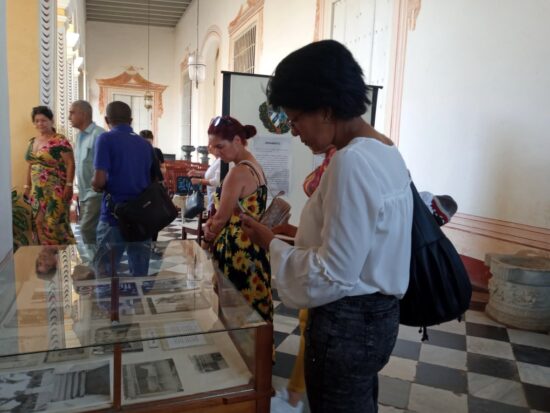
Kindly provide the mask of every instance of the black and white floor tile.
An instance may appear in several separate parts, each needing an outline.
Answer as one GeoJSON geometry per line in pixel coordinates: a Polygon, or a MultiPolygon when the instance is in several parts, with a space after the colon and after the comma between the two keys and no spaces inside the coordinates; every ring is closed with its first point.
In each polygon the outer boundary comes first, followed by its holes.
{"type": "MultiPolygon", "coordinates": [[[[429,340],[421,343],[418,328],[401,326],[395,348],[389,362],[380,373],[380,412],[455,413],[521,413],[550,412],[550,335],[510,329],[489,319],[482,311],[468,310],[464,322],[453,321],[428,329],[429,340]]],[[[298,311],[286,307],[276,299],[274,326],[276,347],[276,363],[273,370],[274,385],[284,386],[291,372],[299,344],[298,311]]]]}
{"type": "MultiPolygon", "coordinates": [[[[379,400],[381,413],[442,413],[533,413],[550,412],[550,335],[517,330],[506,327],[488,318],[483,310],[484,303],[474,301],[463,322],[453,321],[428,329],[429,341],[422,342],[417,328],[401,326],[395,348],[389,362],[379,374],[380,386],[379,400]]],[[[276,362],[273,368],[273,387],[278,388],[286,386],[299,346],[298,310],[287,308],[279,299],[274,289],[275,310],[274,325],[274,336],[276,348],[276,362]]],[[[158,244],[161,249],[172,239],[181,239],[181,220],[177,220],[159,234],[158,244]]]]}

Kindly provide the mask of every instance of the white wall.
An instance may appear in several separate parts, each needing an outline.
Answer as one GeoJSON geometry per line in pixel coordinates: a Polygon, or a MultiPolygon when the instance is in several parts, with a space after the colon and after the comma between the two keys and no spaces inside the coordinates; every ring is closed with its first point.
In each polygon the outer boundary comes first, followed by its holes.
{"type": "Polygon", "coordinates": [[[550,88],[550,3],[546,0],[528,0],[521,2],[513,0],[465,0],[458,2],[451,0],[424,0],[415,31],[409,32],[401,126],[400,147],[419,189],[451,194],[458,202],[460,212],[546,228],[550,228],[550,135],[550,107],[548,95],[550,88]]]}
{"type": "MultiPolygon", "coordinates": [[[[204,53],[203,46],[209,28],[216,26],[221,30],[220,49],[220,70],[228,70],[228,24],[238,11],[240,4],[239,0],[225,0],[221,2],[214,0],[203,0],[192,2],[180,20],[175,29],[175,47],[173,68],[177,82],[174,86],[178,91],[178,97],[175,103],[177,113],[181,113],[182,102],[180,95],[182,87],[180,67],[188,55],[194,53],[197,47],[196,23],[197,4],[200,3],[199,18],[198,46],[200,53],[204,53]]],[[[212,96],[206,97],[204,93],[204,84],[199,84],[197,89],[193,84],[192,91],[192,117],[191,144],[195,146],[206,145],[208,139],[206,135],[210,113],[204,114],[195,108],[210,106],[205,100],[211,100],[212,96]]],[[[218,72],[216,82],[219,86],[216,92],[217,113],[221,113],[222,77],[218,72]]],[[[181,124],[178,120],[177,127],[177,137],[180,146],[189,142],[182,142],[181,124]]],[[[198,159],[196,151],[194,159],[198,159]]]]}
{"type": "MultiPolygon", "coordinates": [[[[293,50],[311,42],[313,38],[315,18],[316,0],[302,0],[298,2],[290,0],[265,0],[263,12],[263,34],[262,43],[256,52],[260,54],[256,74],[271,74],[280,60],[293,50]]],[[[246,0],[201,0],[199,15],[199,48],[203,51],[202,47],[209,28],[215,26],[221,29],[220,50],[220,70],[229,70],[230,66],[229,47],[229,24],[237,15],[241,6],[246,7],[246,0]]],[[[189,7],[176,28],[174,71],[180,73],[180,65],[187,53],[192,53],[196,48],[196,22],[197,2],[193,2],[189,7]]],[[[192,145],[203,145],[207,143],[206,131],[211,114],[200,114],[194,111],[192,122],[192,145]]],[[[203,91],[205,87],[199,83],[198,89],[193,88],[193,102],[203,102],[205,98],[203,91]]],[[[216,101],[218,106],[217,113],[221,112],[222,83],[220,74],[218,74],[218,86],[216,101]]],[[[181,110],[181,100],[177,99],[178,114],[181,110]]],[[[181,80],[176,87],[181,91],[181,80]]]]}
{"type": "MultiPolygon", "coordinates": [[[[386,96],[388,89],[388,80],[390,76],[390,55],[391,33],[393,10],[395,2],[391,0],[325,0],[323,34],[325,38],[331,38],[344,44],[352,53],[363,69],[365,83],[382,87],[378,92],[376,120],[375,128],[384,134],[386,104],[386,96]]],[[[370,112],[363,117],[370,122],[370,112]]]]}
{"type": "Polygon", "coordinates": [[[8,84],[6,54],[6,1],[0,0],[0,105],[3,109],[0,112],[0,211],[3,211],[0,215],[0,264],[13,247],[12,232],[11,195],[11,183],[10,138],[9,115],[8,84]]]}
{"type": "MultiPolygon", "coordinates": [[[[298,2],[291,0],[265,0],[263,12],[263,37],[255,52],[260,55],[255,73],[271,75],[276,66],[288,53],[313,41],[315,24],[316,0],[302,0],[298,2]]],[[[220,50],[220,70],[229,70],[230,65],[229,23],[236,17],[240,7],[246,5],[246,0],[228,0],[221,2],[214,0],[200,0],[199,48],[203,43],[209,27],[215,26],[221,29],[220,50]]],[[[292,145],[293,158],[291,185],[289,199],[293,207],[292,222],[296,223],[306,199],[301,188],[301,184],[306,175],[313,169],[313,156],[305,146],[296,138],[292,145]]],[[[196,6],[197,2],[193,2],[176,28],[176,49],[175,70],[179,72],[180,64],[186,53],[192,53],[196,47],[196,6]]],[[[193,113],[192,145],[205,145],[208,139],[206,131],[211,114],[193,113]]],[[[201,106],[204,101],[213,98],[204,96],[204,92],[210,88],[200,83],[198,90],[193,87],[193,103],[199,101],[201,106]]],[[[217,108],[217,113],[221,113],[222,83],[221,75],[218,73],[217,108]]],[[[255,123],[250,119],[239,119],[246,123],[255,123]]],[[[177,104],[181,109],[181,101],[177,104]]],[[[179,84],[177,90],[182,90],[179,84]]]]}
{"type": "MultiPolygon", "coordinates": [[[[314,37],[317,0],[264,0],[262,40],[256,46],[256,52],[259,56],[255,73],[271,75],[277,64],[289,53],[313,41],[314,37]]],[[[386,82],[389,66],[390,25],[392,14],[392,0],[369,0],[366,5],[359,0],[344,0],[347,18],[345,36],[337,39],[347,44],[356,55],[365,71],[365,81],[378,84],[386,82]]],[[[221,2],[214,0],[200,0],[199,47],[203,45],[209,27],[215,26],[221,29],[220,50],[220,70],[229,70],[230,62],[229,23],[236,17],[240,7],[246,5],[246,0],[228,0],[221,2]]],[[[299,217],[301,209],[306,200],[301,184],[305,176],[314,169],[313,157],[310,151],[296,139],[292,145],[292,158],[291,179],[292,185],[289,195],[293,210],[292,221],[296,222],[299,217]]],[[[181,63],[187,53],[192,53],[196,47],[196,22],[197,2],[193,2],[176,28],[174,71],[179,72],[181,63]]],[[[192,144],[196,146],[207,144],[206,130],[211,113],[198,113],[193,110],[192,129],[192,144]]],[[[193,103],[202,107],[213,98],[204,94],[210,87],[200,84],[198,89],[193,88],[193,103]]],[[[330,16],[333,0],[326,0],[325,9],[327,13],[325,17],[324,37],[329,38],[331,33],[330,16]]],[[[380,94],[377,117],[377,127],[383,127],[384,89],[380,94]]],[[[218,104],[217,113],[221,112],[221,76],[219,76],[216,100],[218,104]]],[[[181,109],[181,101],[178,101],[178,113],[181,109]]],[[[182,90],[180,81],[177,90],[182,90]]]]}
{"type": "Polygon", "coordinates": [[[264,10],[263,50],[257,73],[271,75],[280,61],[289,53],[312,42],[314,38],[316,4],[316,0],[265,0],[264,10]]]}
{"type": "Polygon", "coordinates": [[[149,76],[147,74],[148,53],[147,42],[147,26],[123,24],[117,24],[91,21],[86,23],[86,60],[87,78],[89,90],[89,100],[94,108],[94,120],[103,126],[103,118],[99,113],[98,105],[99,91],[96,79],[109,78],[119,75],[129,66],[140,67],[139,73],[145,78],[155,83],[168,85],[163,94],[163,102],[164,112],[159,121],[159,126],[157,136],[159,147],[166,153],[180,153],[178,122],[179,116],[175,103],[177,100],[178,90],[177,86],[179,82],[174,76],[174,29],[155,27],[150,27],[149,76]]]}

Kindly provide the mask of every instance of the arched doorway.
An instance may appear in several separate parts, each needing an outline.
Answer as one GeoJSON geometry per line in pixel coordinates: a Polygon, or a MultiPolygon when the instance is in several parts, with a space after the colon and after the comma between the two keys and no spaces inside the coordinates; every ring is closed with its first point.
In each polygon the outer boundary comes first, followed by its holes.
{"type": "Polygon", "coordinates": [[[198,137],[196,145],[207,145],[208,141],[207,132],[210,120],[215,116],[221,112],[221,76],[220,53],[221,31],[216,27],[211,27],[208,31],[204,41],[201,53],[204,59],[206,66],[206,75],[205,80],[200,88],[199,110],[198,137]]]}

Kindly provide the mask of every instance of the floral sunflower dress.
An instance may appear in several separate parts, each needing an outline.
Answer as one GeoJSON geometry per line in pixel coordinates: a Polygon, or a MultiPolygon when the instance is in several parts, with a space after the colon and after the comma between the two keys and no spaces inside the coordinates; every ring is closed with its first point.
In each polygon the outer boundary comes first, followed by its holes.
{"type": "Polygon", "coordinates": [[[35,138],[31,138],[25,157],[31,168],[31,192],[30,201],[32,208],[32,224],[35,241],[42,245],[61,245],[75,243],[75,239],[70,226],[70,203],[63,201],[63,194],[67,178],[67,168],[61,154],[67,152],[72,152],[72,148],[68,140],[62,134],[56,134],[44,145],[40,147],[37,151],[33,151],[35,138]]]}
{"type": "MultiPolygon", "coordinates": [[[[241,210],[236,206],[229,220],[215,239],[213,246],[213,257],[222,272],[235,286],[266,321],[273,321],[273,304],[272,299],[270,265],[267,251],[256,244],[252,243],[242,229],[240,217],[241,210]]],[[[258,188],[252,193],[239,200],[240,204],[247,210],[252,217],[259,218],[266,208],[268,191],[266,184],[260,185],[261,180],[254,166],[249,161],[243,161],[238,164],[243,164],[250,168],[258,181],[258,188]]],[[[219,207],[219,194],[216,194],[215,199],[216,208],[219,207]]]]}

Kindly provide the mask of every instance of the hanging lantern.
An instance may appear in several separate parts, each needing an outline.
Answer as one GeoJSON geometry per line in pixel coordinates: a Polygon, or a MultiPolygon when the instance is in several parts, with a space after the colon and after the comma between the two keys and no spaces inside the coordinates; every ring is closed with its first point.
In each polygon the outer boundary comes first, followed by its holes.
{"type": "Polygon", "coordinates": [[[194,53],[189,56],[188,63],[188,71],[190,80],[195,83],[195,84],[198,89],[198,83],[203,82],[206,77],[206,66],[199,52],[198,44],[199,34],[199,15],[200,5],[199,0],[197,0],[196,25],[196,48],[194,53]]]}
{"type": "Polygon", "coordinates": [[[203,61],[202,56],[198,55],[198,49],[194,54],[190,55],[188,61],[188,71],[190,80],[195,83],[198,88],[198,84],[204,81],[206,77],[206,66],[203,61]]]}
{"type": "Polygon", "coordinates": [[[153,106],[153,96],[152,92],[148,90],[148,91],[145,92],[144,97],[144,107],[148,110],[150,110],[153,106]]]}

